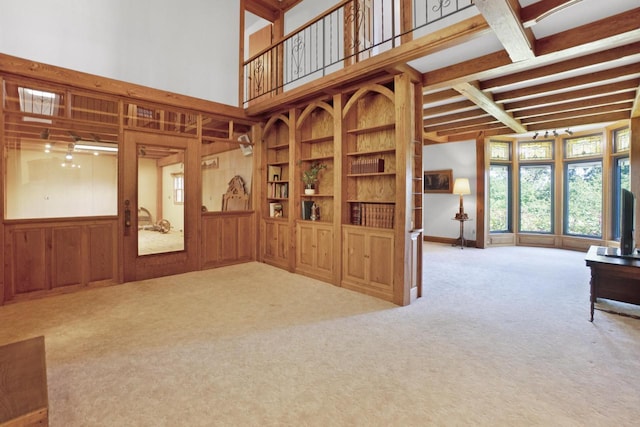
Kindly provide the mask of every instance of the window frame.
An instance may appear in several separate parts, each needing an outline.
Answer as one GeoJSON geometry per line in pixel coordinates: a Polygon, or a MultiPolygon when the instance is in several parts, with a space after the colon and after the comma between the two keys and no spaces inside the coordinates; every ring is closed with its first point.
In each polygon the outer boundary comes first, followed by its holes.
{"type": "Polygon", "coordinates": [[[520,162],[518,168],[518,197],[517,201],[518,213],[518,233],[527,234],[553,235],[555,232],[555,196],[556,192],[555,185],[555,163],[547,161],[543,162],[532,161],[520,162]],[[550,203],[550,231],[531,231],[522,229],[522,178],[522,169],[530,167],[539,167],[541,166],[545,166],[549,167],[550,185],[551,192],[550,203]]]}
{"type": "Polygon", "coordinates": [[[510,162],[491,162],[490,165],[489,178],[491,175],[491,168],[495,166],[505,168],[507,172],[507,209],[506,216],[507,214],[506,223],[507,227],[503,230],[491,230],[491,179],[489,179],[489,196],[488,200],[489,204],[489,233],[512,233],[514,228],[513,225],[513,167],[510,162]]]}
{"type": "Polygon", "coordinates": [[[563,220],[562,235],[572,237],[580,237],[596,239],[602,239],[604,235],[604,228],[602,223],[604,219],[604,163],[603,158],[593,157],[591,158],[574,158],[564,161],[563,170],[563,180],[562,184],[563,190],[563,220]],[[601,205],[600,214],[600,235],[592,235],[573,233],[569,232],[570,216],[569,183],[568,174],[569,168],[573,165],[587,164],[588,163],[599,163],[601,171],[601,182],[602,182],[600,190],[601,205]]]}
{"type": "Polygon", "coordinates": [[[184,205],[185,201],[185,187],[184,183],[185,181],[184,176],[184,172],[177,173],[171,173],[173,190],[173,201],[174,205],[184,205]]]}

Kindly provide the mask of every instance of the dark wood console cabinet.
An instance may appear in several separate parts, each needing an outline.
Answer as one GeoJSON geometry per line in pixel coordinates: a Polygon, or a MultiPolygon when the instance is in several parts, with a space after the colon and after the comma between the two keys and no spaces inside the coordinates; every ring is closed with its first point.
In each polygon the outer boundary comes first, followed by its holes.
{"type": "Polygon", "coordinates": [[[623,258],[598,254],[599,246],[591,246],[585,258],[586,264],[591,269],[590,294],[590,321],[593,321],[594,313],[594,304],[598,298],[613,300],[633,304],[640,305],[640,259],[623,258]]]}

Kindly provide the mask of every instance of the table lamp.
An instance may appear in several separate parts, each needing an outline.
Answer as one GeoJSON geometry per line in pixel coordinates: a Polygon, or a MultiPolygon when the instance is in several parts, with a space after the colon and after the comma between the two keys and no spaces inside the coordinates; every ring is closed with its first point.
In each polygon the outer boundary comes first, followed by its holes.
{"type": "Polygon", "coordinates": [[[471,194],[469,180],[466,178],[456,178],[454,183],[453,192],[454,194],[458,194],[460,196],[460,200],[459,211],[456,215],[455,219],[467,219],[468,215],[464,212],[463,201],[463,195],[471,194]]]}

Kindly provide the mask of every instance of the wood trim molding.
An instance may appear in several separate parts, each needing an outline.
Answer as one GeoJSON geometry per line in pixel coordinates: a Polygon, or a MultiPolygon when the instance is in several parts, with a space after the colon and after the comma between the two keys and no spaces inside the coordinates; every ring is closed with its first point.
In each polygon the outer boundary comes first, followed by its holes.
{"type": "Polygon", "coordinates": [[[254,121],[246,117],[245,111],[241,108],[189,96],[161,90],[77,71],[24,59],[0,53],[0,72],[25,77],[47,81],[63,85],[69,85],[72,81],[73,87],[113,95],[125,97],[131,99],[171,106],[208,113],[218,117],[232,118],[239,122],[244,119],[245,124],[250,124],[254,121]]]}

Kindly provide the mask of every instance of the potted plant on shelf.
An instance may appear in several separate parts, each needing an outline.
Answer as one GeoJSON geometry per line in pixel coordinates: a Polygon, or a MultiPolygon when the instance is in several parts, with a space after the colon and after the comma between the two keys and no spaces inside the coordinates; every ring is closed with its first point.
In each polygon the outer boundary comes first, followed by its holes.
{"type": "Polygon", "coordinates": [[[303,182],[305,186],[305,194],[309,195],[311,194],[315,194],[315,184],[318,180],[318,175],[320,170],[324,169],[328,166],[317,161],[312,163],[308,169],[303,172],[302,177],[303,182]]]}

